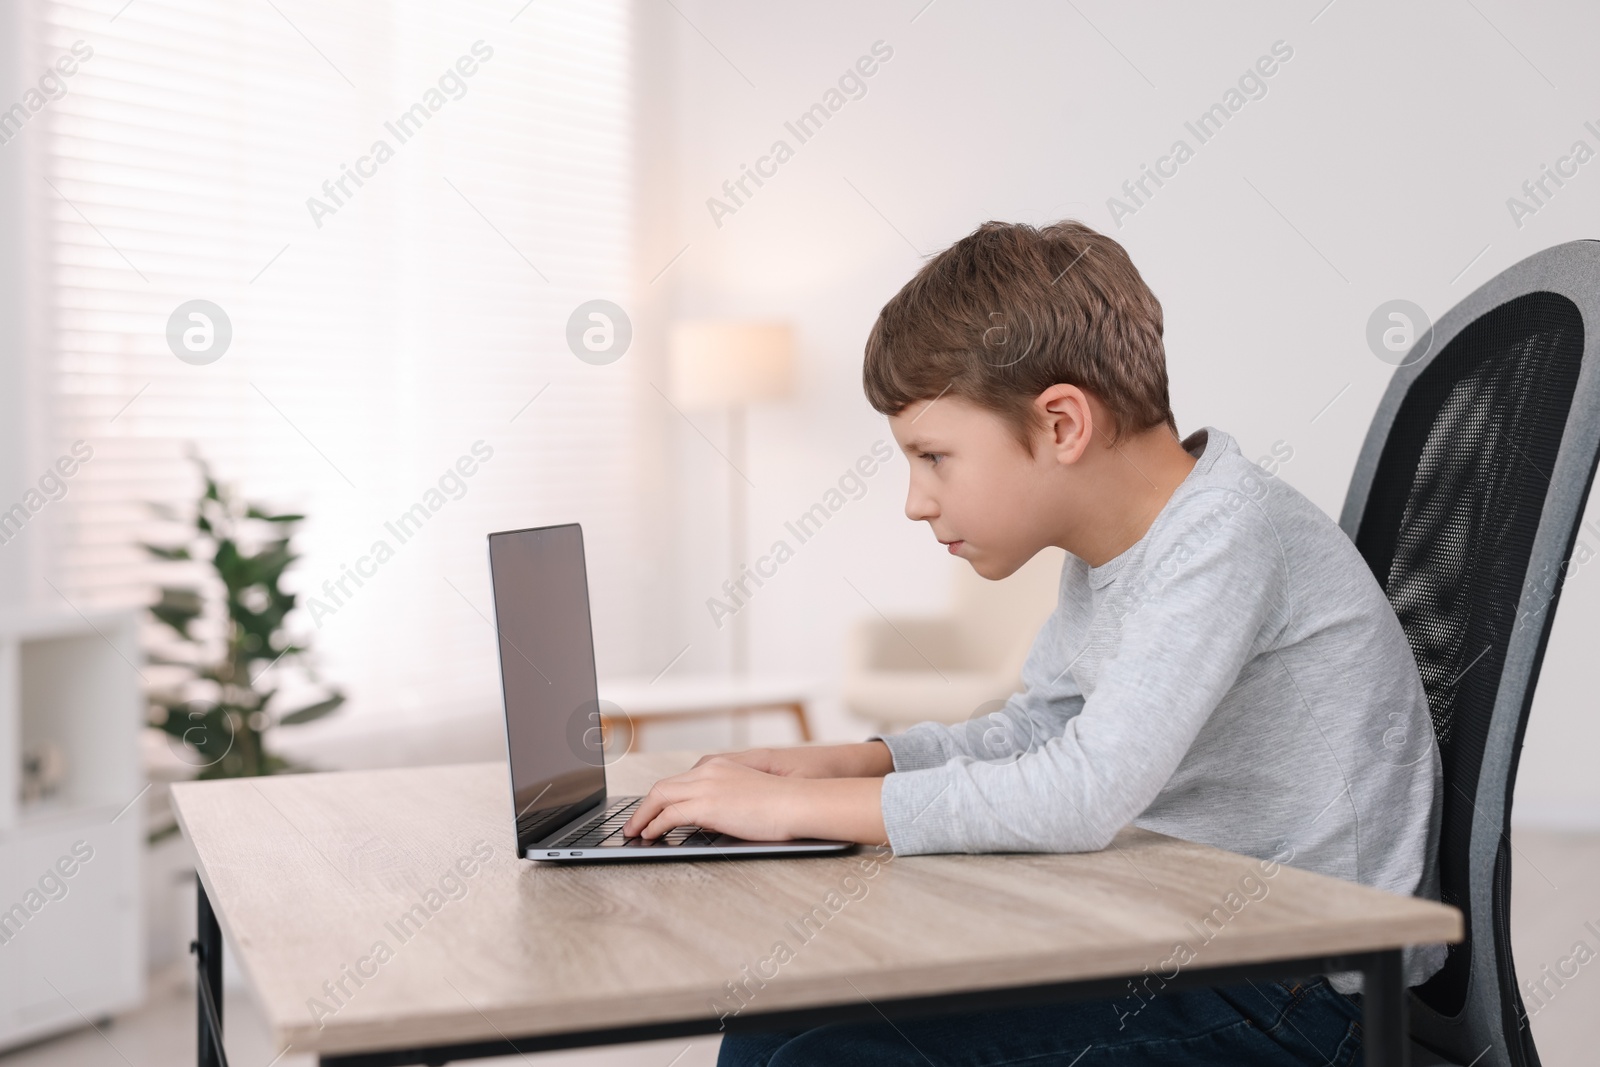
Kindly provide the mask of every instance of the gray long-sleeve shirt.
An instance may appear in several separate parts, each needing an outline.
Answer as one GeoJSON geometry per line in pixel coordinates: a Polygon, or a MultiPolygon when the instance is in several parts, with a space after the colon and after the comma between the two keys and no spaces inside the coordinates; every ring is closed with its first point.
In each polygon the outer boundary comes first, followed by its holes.
{"type": "MultiPolygon", "coordinates": [[[[894,770],[883,783],[881,811],[896,855],[954,852],[1099,850],[1127,824],[1399,893],[1438,899],[1437,853],[1442,791],[1441,766],[1420,674],[1399,622],[1362,556],[1336,523],[1294,488],[1243,457],[1231,436],[1207,426],[1182,442],[1197,462],[1138,543],[1096,568],[1069,553],[1060,577],[1058,606],[1036,636],[1022,671],[1023,688],[999,711],[953,725],[925,721],[882,739],[892,751],[894,770]]],[[[1442,966],[1446,949],[1440,943],[1406,949],[1407,984],[1418,985],[1442,966]]],[[[1329,976],[1342,992],[1360,991],[1360,975],[1353,972],[1329,976]]]]}

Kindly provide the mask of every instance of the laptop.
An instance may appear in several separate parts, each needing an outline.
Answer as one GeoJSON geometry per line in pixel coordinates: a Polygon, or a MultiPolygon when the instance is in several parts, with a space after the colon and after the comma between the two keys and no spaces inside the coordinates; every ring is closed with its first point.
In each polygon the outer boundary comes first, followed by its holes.
{"type": "Polygon", "coordinates": [[[607,789],[582,528],[568,524],[493,533],[488,538],[518,855],[539,862],[632,859],[686,859],[712,856],[793,855],[839,852],[854,847],[851,842],[810,839],[751,841],[692,826],[678,827],[653,840],[622,836],[621,828],[643,797],[611,795],[607,789]]]}

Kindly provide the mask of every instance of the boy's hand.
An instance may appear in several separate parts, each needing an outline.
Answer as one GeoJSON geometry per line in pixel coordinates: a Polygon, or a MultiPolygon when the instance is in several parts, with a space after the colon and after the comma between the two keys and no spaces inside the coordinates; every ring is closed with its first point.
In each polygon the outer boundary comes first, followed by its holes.
{"type": "Polygon", "coordinates": [[[773,748],[758,748],[703,756],[695,765],[696,769],[714,759],[730,760],[772,775],[805,778],[841,778],[878,777],[893,771],[893,762],[887,745],[879,740],[854,744],[773,748]]]}
{"type": "Polygon", "coordinates": [[[767,841],[818,838],[877,844],[887,841],[881,810],[881,780],[875,777],[823,780],[770,773],[726,757],[712,756],[681,774],[658,780],[623,826],[623,835],[655,839],[676,826],[689,825],[750,840],[767,841]]]}

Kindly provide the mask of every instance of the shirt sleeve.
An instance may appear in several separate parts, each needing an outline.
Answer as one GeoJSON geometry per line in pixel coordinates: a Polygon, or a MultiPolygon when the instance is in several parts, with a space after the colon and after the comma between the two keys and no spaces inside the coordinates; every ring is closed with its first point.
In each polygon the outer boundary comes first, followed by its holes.
{"type": "MultiPolygon", "coordinates": [[[[1124,592],[1120,643],[1103,663],[1094,689],[1060,731],[1005,762],[982,760],[955,744],[956,731],[923,731],[882,785],[882,812],[894,854],[1007,851],[1075,852],[1101,850],[1154,800],[1178,766],[1205,721],[1230,690],[1244,665],[1285,626],[1291,610],[1286,564],[1277,535],[1266,515],[1242,493],[1221,488],[1193,494],[1145,549],[1146,565],[1117,579],[1139,583],[1124,592]],[[936,744],[951,755],[938,766],[921,765],[936,744]]],[[[1084,640],[1092,640],[1106,620],[1094,619],[1084,640]]],[[[962,737],[970,745],[973,723],[962,737]]]]}
{"type": "Polygon", "coordinates": [[[923,721],[897,734],[872,734],[865,740],[881,740],[890,748],[895,772],[912,771],[941,766],[956,755],[987,761],[1008,761],[1034,750],[1063,731],[1067,721],[1083,709],[1083,695],[1069,669],[1068,657],[1063,655],[1064,637],[1059,605],[1037,632],[1021,671],[1022,692],[1013,693],[998,711],[954,724],[923,721]]]}

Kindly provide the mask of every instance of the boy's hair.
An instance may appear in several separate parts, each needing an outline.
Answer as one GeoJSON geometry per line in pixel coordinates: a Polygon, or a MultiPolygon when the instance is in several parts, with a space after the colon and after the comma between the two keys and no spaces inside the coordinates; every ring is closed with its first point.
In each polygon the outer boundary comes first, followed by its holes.
{"type": "Polygon", "coordinates": [[[912,402],[953,394],[995,412],[1005,421],[1024,450],[1033,455],[1032,436],[1043,428],[1031,405],[1040,392],[1060,382],[1092,392],[1114,416],[1113,443],[1122,431],[1137,432],[1165,423],[1176,438],[1178,430],[1170,405],[1164,352],[1162,308],[1119,243],[1074,219],[1042,227],[991,220],[932,258],[882,309],[866,342],[863,377],[868,402],[881,413],[894,416],[912,402]]]}

